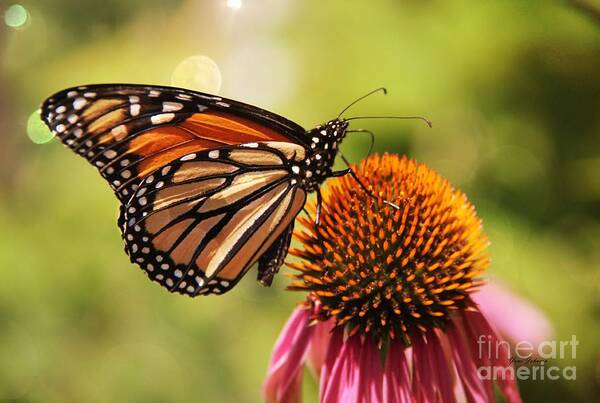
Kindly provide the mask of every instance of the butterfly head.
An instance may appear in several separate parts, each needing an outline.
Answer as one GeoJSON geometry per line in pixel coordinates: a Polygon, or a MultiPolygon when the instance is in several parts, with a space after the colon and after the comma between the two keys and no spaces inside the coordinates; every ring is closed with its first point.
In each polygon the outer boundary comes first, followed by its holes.
{"type": "Polygon", "coordinates": [[[302,167],[293,167],[294,172],[298,175],[303,183],[305,188],[309,191],[315,190],[321,183],[331,175],[333,165],[337,154],[339,143],[342,141],[346,134],[349,122],[341,119],[334,119],[316,127],[308,132],[307,135],[310,141],[310,146],[302,167]]]}

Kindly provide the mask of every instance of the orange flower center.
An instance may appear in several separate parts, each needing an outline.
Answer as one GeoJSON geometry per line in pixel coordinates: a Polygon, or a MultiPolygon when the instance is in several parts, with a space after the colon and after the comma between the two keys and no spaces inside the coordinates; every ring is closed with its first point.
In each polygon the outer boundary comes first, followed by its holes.
{"type": "MultiPolygon", "coordinates": [[[[482,283],[474,278],[487,268],[489,260],[486,250],[488,242],[474,208],[463,193],[454,189],[448,182],[426,166],[396,155],[372,156],[354,168],[361,181],[377,196],[376,200],[364,192],[350,175],[333,180],[328,187],[323,201],[320,225],[304,217],[299,220],[305,229],[295,231],[295,236],[303,245],[303,249],[292,249],[291,254],[302,259],[299,263],[288,264],[295,272],[295,279],[288,289],[308,291],[321,305],[319,320],[334,318],[337,324],[371,334],[380,341],[400,336],[408,345],[412,331],[425,331],[432,326],[443,326],[450,311],[454,309],[465,309],[469,300],[467,295],[482,283]],[[400,210],[385,204],[383,199],[398,204],[400,210]]],[[[311,203],[308,210],[315,211],[315,204],[311,203]]]]}

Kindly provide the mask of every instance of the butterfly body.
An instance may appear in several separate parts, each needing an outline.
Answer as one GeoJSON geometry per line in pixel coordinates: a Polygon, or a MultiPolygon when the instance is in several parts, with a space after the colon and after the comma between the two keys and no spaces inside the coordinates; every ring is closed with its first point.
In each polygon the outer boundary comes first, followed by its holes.
{"type": "Polygon", "coordinates": [[[332,170],[339,143],[343,140],[349,123],[339,119],[335,119],[306,132],[306,136],[310,141],[310,145],[307,149],[307,154],[303,163],[298,166],[292,166],[293,173],[295,174],[302,187],[309,192],[316,191],[324,181],[332,176],[332,170]]]}
{"type": "Polygon", "coordinates": [[[126,84],[72,87],[47,98],[42,107],[42,118],[62,142],[97,168],[110,185],[121,203],[119,225],[130,260],[140,266],[150,278],[169,290],[192,296],[224,293],[232,288],[254,264],[258,262],[258,280],[268,286],[282,264],[289,246],[295,218],[304,206],[307,194],[314,191],[333,174],[332,168],[339,144],[346,132],[349,122],[335,119],[309,131],[282,117],[259,108],[217,96],[175,88],[126,84]]]}

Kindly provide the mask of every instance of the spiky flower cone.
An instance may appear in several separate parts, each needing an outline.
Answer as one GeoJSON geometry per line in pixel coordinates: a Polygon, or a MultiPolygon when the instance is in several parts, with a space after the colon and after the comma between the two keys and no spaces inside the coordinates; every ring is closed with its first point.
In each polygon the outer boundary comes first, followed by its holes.
{"type": "Polygon", "coordinates": [[[354,178],[349,176],[329,182],[319,225],[309,219],[301,219],[304,228],[296,231],[296,237],[303,246],[290,252],[302,261],[289,264],[295,270],[290,290],[306,291],[306,301],[294,310],[275,345],[263,389],[265,400],[270,403],[297,402],[300,396],[303,364],[307,362],[319,377],[320,403],[359,402],[493,402],[495,385],[509,403],[521,402],[508,350],[500,348],[492,354],[482,354],[481,341],[497,347],[502,341],[470,294],[483,283],[476,278],[490,264],[486,249],[488,243],[474,209],[465,196],[425,165],[393,155],[371,156],[354,170],[361,183],[370,189],[371,196],[361,188],[354,178]],[[492,368],[508,373],[508,377],[482,378],[479,368],[492,368]]]}
{"type": "Polygon", "coordinates": [[[451,310],[465,308],[468,302],[467,295],[481,283],[475,278],[490,264],[486,249],[488,242],[474,208],[463,193],[455,189],[434,171],[412,160],[388,154],[367,159],[355,170],[363,182],[378,192],[376,200],[361,189],[353,178],[345,176],[328,185],[319,226],[307,218],[300,219],[305,231],[296,231],[296,237],[303,245],[303,249],[292,249],[291,254],[301,258],[302,262],[289,264],[297,273],[290,289],[308,291],[317,299],[321,307],[318,320],[334,318],[337,325],[346,325],[350,329],[370,334],[380,342],[400,336],[405,343],[410,344],[410,333],[425,331],[433,327],[443,327],[451,310]],[[391,206],[383,200],[398,204],[400,210],[391,206]]]}

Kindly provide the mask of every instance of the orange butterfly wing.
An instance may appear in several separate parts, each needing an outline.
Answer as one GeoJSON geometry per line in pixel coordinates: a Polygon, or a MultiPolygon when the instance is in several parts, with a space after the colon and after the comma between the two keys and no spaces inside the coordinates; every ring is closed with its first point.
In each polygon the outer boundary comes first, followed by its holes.
{"type": "MultiPolygon", "coordinates": [[[[306,192],[296,184],[288,169],[289,163],[298,163],[304,157],[301,147],[279,142],[269,142],[246,145],[238,145],[188,154],[158,170],[144,179],[128,205],[123,218],[123,233],[127,243],[126,247],[132,261],[138,263],[148,276],[170,290],[192,296],[224,293],[234,286],[254,263],[280,238],[288,239],[295,218],[305,204],[306,192]]],[[[269,278],[275,273],[268,273],[269,278]]]]}
{"type": "Polygon", "coordinates": [[[289,142],[306,145],[303,135],[305,130],[287,119],[253,106],[211,95],[174,88],[124,84],[120,85],[97,85],[69,88],[50,97],[43,104],[41,114],[44,121],[63,143],[97,167],[122,202],[126,203],[142,178],[162,166],[186,154],[224,146],[252,142],[270,141],[289,142]]]}
{"type": "Polygon", "coordinates": [[[235,285],[250,267],[273,245],[280,247],[279,239],[287,240],[295,217],[304,205],[306,194],[290,176],[290,165],[302,162],[308,145],[302,128],[289,120],[256,107],[211,95],[174,88],[136,85],[94,85],[64,90],[48,98],[42,106],[42,118],[61,141],[96,167],[111,186],[122,204],[119,224],[131,261],[137,263],[151,278],[170,290],[194,296],[225,292],[235,285]]]}

